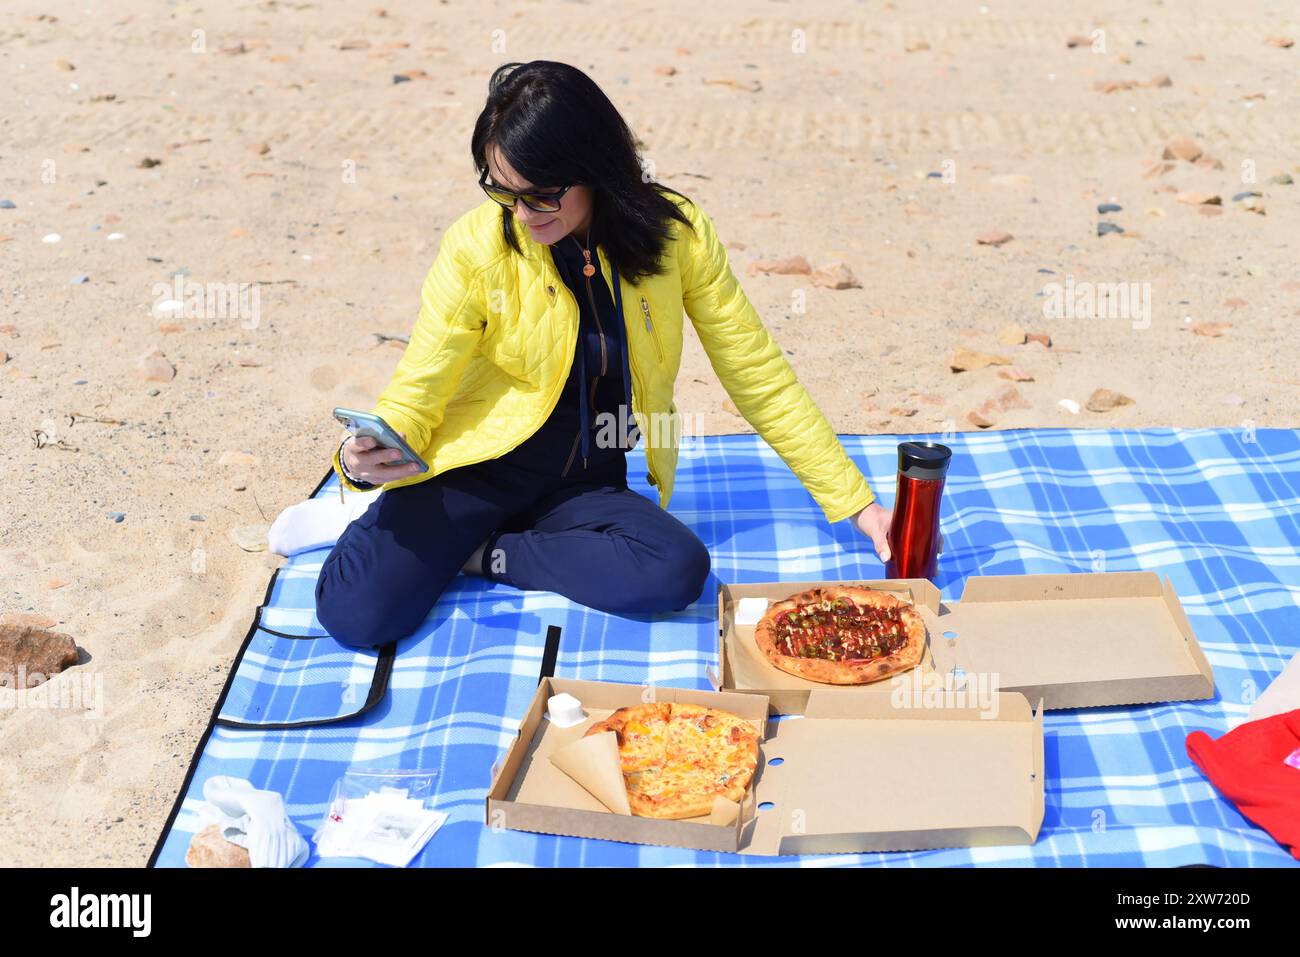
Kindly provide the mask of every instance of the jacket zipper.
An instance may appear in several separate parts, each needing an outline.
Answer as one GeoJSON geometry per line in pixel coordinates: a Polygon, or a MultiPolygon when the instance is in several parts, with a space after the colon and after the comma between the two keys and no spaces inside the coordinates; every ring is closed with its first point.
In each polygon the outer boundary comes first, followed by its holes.
{"type": "MultiPolygon", "coordinates": [[[[635,394],[645,395],[645,389],[639,378],[636,364],[633,360],[633,350],[629,347],[629,368],[632,374],[633,396],[633,409],[629,410],[629,414],[635,415],[635,394]]],[[[647,471],[650,484],[658,488],[660,483],[651,463],[652,451],[647,443],[646,453],[647,471]]],[[[557,275],[556,282],[557,288],[562,288],[569,297],[577,310],[577,301],[566,283],[557,275]]],[[[568,472],[581,437],[580,429],[570,454],[570,460],[562,473],[561,477],[565,477],[568,472]]],[[[579,338],[581,333],[580,318],[579,314],[579,338]]]]}
{"type": "MultiPolygon", "coordinates": [[[[590,306],[597,326],[601,351],[601,361],[600,376],[607,374],[608,360],[607,346],[594,296],[590,277],[584,274],[584,282],[590,306]]],[[[580,426],[569,457],[561,477],[566,477],[581,439],[582,431],[580,426]]],[[[594,398],[597,379],[594,379],[590,388],[590,396],[586,395],[587,389],[586,383],[583,384],[582,390],[584,394],[583,399],[594,412],[594,398]]],[[[589,250],[583,249],[587,264],[591,265],[589,250]]],[[[581,324],[579,315],[579,330],[580,348],[585,348],[585,343],[581,343],[581,324]]],[[[584,457],[584,471],[587,467],[587,461],[584,457]]]]}
{"type": "Polygon", "coordinates": [[[646,329],[650,334],[655,346],[657,356],[660,363],[664,363],[664,355],[657,331],[652,327],[651,315],[646,297],[642,296],[640,299],[641,306],[644,317],[646,329]]]}

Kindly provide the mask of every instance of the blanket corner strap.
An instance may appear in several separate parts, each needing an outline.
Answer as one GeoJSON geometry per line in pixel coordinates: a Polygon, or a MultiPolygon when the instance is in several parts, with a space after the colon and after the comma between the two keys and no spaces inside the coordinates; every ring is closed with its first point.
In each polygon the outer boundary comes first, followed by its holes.
{"type": "Polygon", "coordinates": [[[257,723],[217,717],[213,723],[229,729],[260,730],[288,730],[330,725],[361,716],[373,709],[386,695],[391,678],[397,642],[392,642],[379,648],[374,674],[365,702],[358,710],[345,714],[321,718],[314,718],[297,721],[257,723]]]}
{"type": "Polygon", "coordinates": [[[542,663],[539,671],[538,682],[539,686],[545,678],[554,676],[562,628],[556,624],[548,626],[542,663]]]}

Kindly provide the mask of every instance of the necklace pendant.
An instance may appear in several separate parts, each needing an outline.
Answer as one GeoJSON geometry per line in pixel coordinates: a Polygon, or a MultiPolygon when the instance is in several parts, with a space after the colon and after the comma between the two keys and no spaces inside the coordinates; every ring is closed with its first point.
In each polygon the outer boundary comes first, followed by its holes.
{"type": "Polygon", "coordinates": [[[593,276],[596,272],[594,265],[590,263],[586,263],[583,267],[582,271],[584,276],[589,277],[593,276]]]}

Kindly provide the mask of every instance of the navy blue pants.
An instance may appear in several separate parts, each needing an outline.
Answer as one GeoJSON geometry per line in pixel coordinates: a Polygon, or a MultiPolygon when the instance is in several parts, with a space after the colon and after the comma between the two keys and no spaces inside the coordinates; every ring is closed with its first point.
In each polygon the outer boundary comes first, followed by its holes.
{"type": "Polygon", "coordinates": [[[496,459],[456,468],[420,483],[387,490],[345,530],[325,561],[315,588],[318,620],[337,641],[353,647],[377,647],[410,634],[419,626],[478,545],[489,539],[482,563],[485,577],[524,589],[550,591],[602,612],[634,614],[681,610],[699,598],[711,567],[707,547],[681,521],[626,486],[626,457],[620,456],[585,473],[580,480],[548,478],[496,459]]]}

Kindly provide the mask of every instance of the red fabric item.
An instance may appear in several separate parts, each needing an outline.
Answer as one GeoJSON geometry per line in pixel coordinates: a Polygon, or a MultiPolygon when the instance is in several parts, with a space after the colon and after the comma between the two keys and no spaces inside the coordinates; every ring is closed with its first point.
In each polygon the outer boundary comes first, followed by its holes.
{"type": "Polygon", "coordinates": [[[1300,747],[1300,713],[1299,709],[1240,725],[1215,741],[1202,731],[1192,732],[1186,739],[1187,753],[1213,785],[1247,818],[1264,829],[1296,858],[1300,860],[1300,769],[1284,764],[1285,759],[1300,747]]]}

